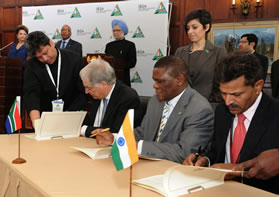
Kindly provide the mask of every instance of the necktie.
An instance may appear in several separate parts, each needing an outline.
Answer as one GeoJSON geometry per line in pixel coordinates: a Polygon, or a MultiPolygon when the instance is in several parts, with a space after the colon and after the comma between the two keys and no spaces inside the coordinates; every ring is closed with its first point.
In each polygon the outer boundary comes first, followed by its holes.
{"type": "Polygon", "coordinates": [[[162,115],[160,124],[158,133],[156,141],[159,142],[160,138],[160,137],[165,126],[167,122],[168,118],[169,107],[169,103],[167,100],[164,106],[162,115]]]}
{"type": "Polygon", "coordinates": [[[239,154],[241,149],[243,145],[244,140],[246,135],[246,129],[244,123],[244,121],[246,118],[244,114],[239,114],[238,117],[238,122],[234,132],[233,139],[233,141],[231,143],[231,163],[237,163],[237,162],[239,158],[239,154]]]}
{"type": "Polygon", "coordinates": [[[65,47],[66,41],[62,41],[62,44],[61,49],[64,49],[65,47]]]}
{"type": "Polygon", "coordinates": [[[103,109],[101,119],[101,123],[104,117],[107,106],[107,99],[103,99],[103,109]]]}

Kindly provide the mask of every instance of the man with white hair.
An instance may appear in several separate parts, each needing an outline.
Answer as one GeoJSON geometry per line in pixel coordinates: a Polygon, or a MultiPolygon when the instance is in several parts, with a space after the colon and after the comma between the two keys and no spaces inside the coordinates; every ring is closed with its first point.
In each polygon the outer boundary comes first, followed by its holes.
{"type": "Polygon", "coordinates": [[[134,43],[125,39],[125,35],[127,35],[128,31],[128,27],[126,23],[122,20],[118,20],[116,19],[112,21],[113,38],[114,36],[115,41],[113,41],[107,44],[106,47],[105,51],[106,55],[110,55],[120,59],[123,59],[125,61],[124,70],[124,79],[121,81],[130,87],[131,86],[130,77],[130,69],[134,67],[135,67],[137,59],[136,54],[136,48],[134,43]]]}
{"type": "Polygon", "coordinates": [[[81,135],[84,136],[89,137],[94,130],[99,129],[106,128],[110,128],[111,133],[117,133],[121,126],[126,114],[129,109],[135,109],[135,113],[134,124],[136,126],[140,124],[140,116],[139,112],[140,106],[140,101],[137,92],[133,89],[125,85],[121,82],[116,80],[114,69],[109,65],[109,63],[101,59],[97,59],[90,63],[80,71],[80,76],[82,80],[85,90],[86,94],[90,94],[93,99],[91,106],[91,110],[89,115],[85,118],[84,124],[81,130],[81,135]]]}

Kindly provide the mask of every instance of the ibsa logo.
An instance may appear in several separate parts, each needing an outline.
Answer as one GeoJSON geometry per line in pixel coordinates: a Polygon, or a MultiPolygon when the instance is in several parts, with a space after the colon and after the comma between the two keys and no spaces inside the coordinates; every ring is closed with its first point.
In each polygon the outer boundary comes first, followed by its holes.
{"type": "Polygon", "coordinates": [[[161,1],[160,4],[155,12],[155,14],[166,14],[167,12],[167,11],[163,3],[161,1]]]}
{"type": "Polygon", "coordinates": [[[118,5],[116,5],[111,15],[112,16],[122,16],[122,13],[118,5]]]}
{"type": "Polygon", "coordinates": [[[52,39],[61,39],[62,38],[60,33],[58,29],[56,29],[56,31],[52,37],[52,39]]]}
{"type": "Polygon", "coordinates": [[[71,16],[71,18],[81,18],[81,16],[79,10],[77,8],[76,6],[71,16]]]}
{"type": "Polygon", "coordinates": [[[144,38],[144,35],[140,27],[141,26],[138,26],[135,32],[132,37],[135,38],[144,38]]]}
{"type": "Polygon", "coordinates": [[[152,60],[158,60],[164,56],[161,50],[159,49],[158,49],[155,55],[152,60]]]}
{"type": "Polygon", "coordinates": [[[94,39],[101,39],[102,37],[97,27],[96,27],[91,37],[89,38],[94,39]]]}
{"type": "Polygon", "coordinates": [[[143,83],[143,82],[138,72],[135,72],[135,73],[132,78],[131,81],[133,83],[143,83]]]}
{"type": "Polygon", "coordinates": [[[44,18],[40,10],[38,9],[34,18],[34,20],[43,19],[44,19],[44,18]]]}

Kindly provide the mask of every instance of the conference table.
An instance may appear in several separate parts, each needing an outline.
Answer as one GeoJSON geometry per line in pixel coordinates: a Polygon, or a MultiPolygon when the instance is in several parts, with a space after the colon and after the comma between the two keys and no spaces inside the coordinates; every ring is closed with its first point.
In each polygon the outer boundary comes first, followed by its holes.
{"type": "MultiPolygon", "coordinates": [[[[21,134],[21,155],[27,162],[23,164],[12,164],[12,160],[18,157],[18,134],[0,135],[0,197],[14,197],[12,196],[35,197],[47,196],[54,197],[76,197],[99,196],[129,196],[129,190],[130,168],[119,171],[116,171],[113,163],[112,158],[97,160],[93,160],[86,155],[72,148],[77,147],[89,148],[98,147],[94,139],[82,137],[76,138],[60,139],[56,139],[44,141],[38,141],[25,137],[29,134],[21,134]]],[[[189,197],[212,196],[218,196],[235,197],[236,195],[243,196],[263,197],[264,196],[276,196],[272,194],[243,184],[232,181],[226,181],[225,184],[187,195],[189,197]]],[[[164,173],[168,168],[177,164],[173,162],[164,160],[157,161],[145,160],[140,159],[137,163],[133,165],[133,179],[137,179],[164,173]]],[[[137,197],[161,196],[157,193],[134,185],[132,187],[132,196],[137,197]]]]}

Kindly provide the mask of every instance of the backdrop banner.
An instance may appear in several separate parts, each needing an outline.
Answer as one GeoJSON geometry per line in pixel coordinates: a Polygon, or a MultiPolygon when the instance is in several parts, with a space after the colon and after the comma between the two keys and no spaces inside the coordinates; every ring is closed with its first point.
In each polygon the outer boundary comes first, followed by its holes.
{"type": "Polygon", "coordinates": [[[157,60],[167,54],[168,24],[169,0],[163,0],[159,1],[155,0],[135,0],[131,1],[95,3],[73,4],[48,6],[22,7],[22,18],[23,24],[29,28],[29,32],[36,31],[42,31],[52,39],[55,43],[61,39],[61,29],[64,24],[68,24],[72,30],[72,39],[82,43],[84,57],[89,53],[104,53],[105,47],[107,43],[113,41],[111,22],[114,19],[122,19],[127,23],[129,30],[125,38],[135,43],[137,52],[137,62],[136,67],[130,70],[132,87],[136,89],[139,95],[144,96],[150,96],[154,95],[152,75],[153,67],[157,60]]]}

